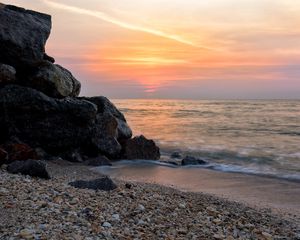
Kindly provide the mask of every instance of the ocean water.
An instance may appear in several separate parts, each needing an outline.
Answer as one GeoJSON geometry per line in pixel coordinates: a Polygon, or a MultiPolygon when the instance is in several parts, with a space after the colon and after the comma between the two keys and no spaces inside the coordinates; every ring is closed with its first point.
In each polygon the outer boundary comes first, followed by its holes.
{"type": "MultiPolygon", "coordinates": [[[[210,163],[202,167],[220,171],[237,172],[271,176],[276,177],[300,180],[300,101],[282,101],[278,100],[262,101],[255,100],[249,101],[207,101],[163,100],[113,100],[115,104],[125,115],[135,135],[143,135],[156,141],[162,152],[162,161],[169,161],[171,152],[178,151],[184,156],[189,155],[203,158],[210,163]]],[[[125,166],[129,167],[138,164],[145,164],[143,161],[128,161],[117,165],[121,168],[125,166]]],[[[152,161],[147,164],[158,164],[163,167],[165,164],[152,161]]]]}

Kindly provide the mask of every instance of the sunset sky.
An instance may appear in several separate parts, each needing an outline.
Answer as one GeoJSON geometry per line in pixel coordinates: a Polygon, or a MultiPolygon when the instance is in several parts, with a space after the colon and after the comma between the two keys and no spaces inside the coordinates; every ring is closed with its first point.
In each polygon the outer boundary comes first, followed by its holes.
{"type": "Polygon", "coordinates": [[[60,64],[71,70],[82,83],[82,95],[105,95],[112,98],[186,98],[197,99],[276,98],[300,98],[300,1],[295,0],[102,0],[11,0],[3,3],[17,5],[51,14],[53,24],[51,36],[47,44],[47,52],[60,64]]]}

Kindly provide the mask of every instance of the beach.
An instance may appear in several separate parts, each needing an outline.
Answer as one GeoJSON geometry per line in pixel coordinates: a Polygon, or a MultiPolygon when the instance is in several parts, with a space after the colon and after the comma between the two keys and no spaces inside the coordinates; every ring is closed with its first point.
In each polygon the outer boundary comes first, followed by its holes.
{"type": "Polygon", "coordinates": [[[68,183],[75,180],[100,178],[102,175],[86,166],[59,161],[48,162],[48,167],[52,180],[45,180],[37,179],[26,176],[9,174],[4,170],[0,170],[0,188],[1,206],[0,233],[0,239],[147,239],[299,239],[299,213],[295,207],[293,214],[278,203],[284,201],[277,198],[279,192],[286,195],[285,202],[288,206],[297,204],[295,197],[300,195],[295,191],[299,191],[292,182],[282,182],[282,185],[271,179],[257,179],[257,177],[235,174],[228,174],[226,178],[224,173],[203,171],[203,177],[204,193],[196,193],[179,190],[161,185],[128,181],[114,180],[119,187],[111,192],[98,191],[72,188],[68,183]],[[276,190],[270,187],[272,183],[276,185],[276,190]],[[246,195],[251,192],[255,198],[246,195]],[[222,178],[215,177],[221,173],[222,178]],[[220,179],[224,179],[222,185],[220,179]],[[262,192],[266,193],[264,198],[262,192]],[[259,203],[269,203],[264,205],[259,203]]]}

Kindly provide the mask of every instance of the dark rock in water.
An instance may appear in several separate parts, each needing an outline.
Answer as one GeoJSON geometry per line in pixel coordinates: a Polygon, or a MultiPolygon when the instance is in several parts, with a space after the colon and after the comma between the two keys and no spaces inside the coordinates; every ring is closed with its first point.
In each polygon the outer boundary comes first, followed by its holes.
{"type": "Polygon", "coordinates": [[[3,64],[0,63],[0,86],[3,85],[7,84],[11,84],[15,82],[16,80],[16,71],[13,67],[9,65],[3,64]]]}
{"type": "Polygon", "coordinates": [[[126,183],[125,186],[127,189],[131,189],[132,188],[132,184],[128,183],[126,183]]]}
{"type": "Polygon", "coordinates": [[[71,182],[68,184],[76,188],[84,189],[101,190],[105,191],[109,191],[113,190],[117,188],[116,184],[109,178],[108,177],[104,177],[104,178],[97,179],[89,181],[84,181],[82,180],[71,182]]]}
{"type": "Polygon", "coordinates": [[[173,152],[171,155],[171,158],[182,158],[182,157],[181,153],[176,151],[177,152],[173,152]]]}
{"type": "Polygon", "coordinates": [[[53,64],[50,62],[45,61],[37,66],[31,74],[28,74],[26,81],[23,84],[27,86],[38,90],[42,92],[51,97],[58,98],[63,98],[68,96],[73,97],[77,97],[80,92],[81,86],[80,82],[76,79],[74,77],[69,71],[57,64],[53,64]]]}
{"type": "Polygon", "coordinates": [[[91,102],[95,104],[98,108],[98,114],[101,115],[110,115],[117,119],[117,134],[116,138],[119,140],[126,139],[130,139],[132,136],[132,131],[126,122],[126,120],[123,114],[116,108],[114,104],[109,101],[106,97],[101,96],[97,97],[92,97],[88,98],[86,97],[80,98],[91,102]]]}
{"type": "Polygon", "coordinates": [[[90,166],[112,166],[111,162],[110,161],[107,157],[103,156],[99,156],[95,158],[88,159],[85,163],[90,166]]]}
{"type": "Polygon", "coordinates": [[[38,159],[38,156],[35,150],[26,144],[18,143],[13,143],[9,144],[6,144],[4,147],[5,149],[8,153],[8,163],[10,163],[16,161],[22,161],[30,159],[34,160],[38,159]]]}
{"type": "Polygon", "coordinates": [[[192,156],[186,156],[182,161],[182,165],[203,165],[208,163],[204,160],[197,158],[196,158],[192,156]]]}
{"type": "Polygon", "coordinates": [[[46,179],[50,179],[50,176],[46,168],[46,163],[42,161],[38,160],[27,160],[25,161],[16,161],[9,164],[7,168],[7,171],[11,173],[16,174],[20,173],[24,175],[28,175],[33,177],[37,177],[46,179]]]}
{"type": "Polygon", "coordinates": [[[45,52],[44,55],[43,60],[50,61],[48,62],[55,63],[55,59],[47,54],[45,52]]]}
{"type": "Polygon", "coordinates": [[[146,139],[142,134],[141,136],[135,137],[132,139],[127,140],[126,144],[125,145],[125,157],[128,159],[139,159],[154,160],[158,160],[160,157],[160,151],[153,140],[150,140],[146,139]]]}
{"type": "Polygon", "coordinates": [[[0,148],[0,166],[7,162],[8,158],[8,153],[2,148],[0,148]]]}
{"type": "Polygon", "coordinates": [[[45,44],[49,36],[51,29],[51,17],[52,16],[17,7],[8,5],[0,6],[0,62],[11,65],[17,68],[26,68],[26,66],[35,64],[43,60],[45,51],[45,44]]]}

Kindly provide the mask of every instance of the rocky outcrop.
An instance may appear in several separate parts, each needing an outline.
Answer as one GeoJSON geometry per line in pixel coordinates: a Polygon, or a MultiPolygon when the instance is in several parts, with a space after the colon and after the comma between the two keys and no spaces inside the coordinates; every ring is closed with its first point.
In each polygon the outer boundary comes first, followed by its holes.
{"type": "Polygon", "coordinates": [[[125,139],[130,139],[132,136],[132,131],[128,125],[124,116],[114,105],[114,104],[109,101],[106,97],[101,96],[99,97],[89,97],[91,98],[84,97],[80,99],[86,100],[93,103],[97,106],[98,109],[97,114],[101,116],[102,115],[108,115],[116,119],[117,125],[117,131],[115,137],[120,140],[125,139]]]}
{"type": "MultiPolygon", "coordinates": [[[[57,156],[72,161],[81,162],[87,157],[95,157],[101,155],[114,159],[119,159],[124,151],[130,158],[159,159],[159,150],[153,141],[136,138],[131,141],[132,133],[123,114],[106,98],[102,96],[94,97],[79,97],[81,84],[68,70],[54,63],[54,59],[45,53],[45,44],[51,29],[51,16],[12,6],[2,5],[0,9],[0,113],[0,144],[6,144],[13,139],[17,139],[17,143],[24,143],[35,149],[39,149],[37,156],[57,156]]],[[[11,158],[10,149],[8,153],[10,161],[31,159],[36,158],[30,152],[27,156],[24,152],[11,158]]]]}
{"type": "Polygon", "coordinates": [[[8,159],[8,153],[2,148],[0,148],[0,166],[4,164],[8,159]]]}
{"type": "Polygon", "coordinates": [[[10,85],[0,90],[0,111],[6,114],[0,116],[0,134],[9,136],[16,136],[22,141],[34,147],[40,147],[51,152],[62,152],[77,148],[84,144],[92,134],[94,126],[97,109],[95,105],[89,102],[70,98],[66,98],[61,100],[50,98],[42,93],[33,89],[14,85],[10,85]]]}
{"type": "Polygon", "coordinates": [[[51,16],[46,14],[39,13],[14,6],[5,5],[0,8],[0,62],[6,64],[13,66],[18,69],[23,69],[29,66],[31,66],[43,60],[45,51],[45,44],[49,36],[51,28],[51,16]]]}
{"type": "Polygon", "coordinates": [[[158,160],[160,157],[160,151],[153,140],[150,140],[146,139],[142,134],[141,136],[135,137],[132,139],[127,140],[125,144],[125,150],[124,155],[125,153],[125,158],[133,160],[136,159],[154,160],[158,160]]]}
{"type": "Polygon", "coordinates": [[[18,143],[11,143],[5,145],[4,148],[7,151],[8,155],[7,163],[10,163],[16,161],[22,161],[30,159],[34,159],[34,160],[38,159],[38,155],[37,155],[36,151],[26,144],[18,143]]]}
{"type": "Polygon", "coordinates": [[[117,188],[116,184],[109,178],[107,177],[103,177],[105,178],[101,178],[89,181],[79,180],[80,181],[71,182],[68,184],[76,188],[85,189],[99,190],[106,191],[111,191],[117,188]]]}
{"type": "Polygon", "coordinates": [[[204,160],[199,158],[196,158],[192,156],[186,156],[182,161],[182,165],[203,165],[208,163],[204,160]]]}
{"type": "Polygon", "coordinates": [[[14,83],[16,80],[16,70],[11,66],[5,64],[1,64],[0,62],[0,86],[3,85],[14,83]]]}
{"type": "Polygon", "coordinates": [[[33,177],[37,177],[45,179],[50,179],[50,176],[46,168],[46,163],[42,161],[38,160],[27,160],[25,161],[16,161],[12,163],[7,166],[7,171],[14,174],[18,174],[19,173],[24,175],[28,175],[33,177]]]}
{"type": "Polygon", "coordinates": [[[26,80],[25,85],[38,90],[42,92],[51,97],[57,98],[72,97],[76,97],[79,95],[81,86],[80,82],[76,79],[74,77],[69,71],[57,64],[53,64],[50,62],[45,61],[37,66],[33,72],[28,76],[26,80]]]}

